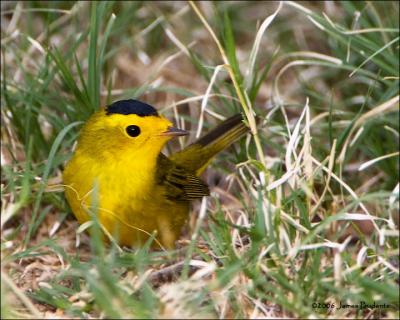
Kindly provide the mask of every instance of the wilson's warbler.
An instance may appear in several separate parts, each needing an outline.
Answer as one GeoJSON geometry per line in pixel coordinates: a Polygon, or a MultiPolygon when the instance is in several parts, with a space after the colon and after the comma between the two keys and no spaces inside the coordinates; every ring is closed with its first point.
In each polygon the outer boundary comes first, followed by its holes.
{"type": "Polygon", "coordinates": [[[119,241],[120,245],[133,246],[142,244],[156,231],[155,243],[169,249],[174,248],[175,243],[188,216],[190,201],[209,195],[208,186],[198,177],[216,154],[249,131],[240,114],[227,119],[213,130],[181,151],[167,157],[160,151],[170,138],[189,134],[186,131],[172,127],[172,123],[158,113],[154,107],[136,100],[123,100],[116,102],[92,115],[86,123],[81,131],[76,150],[65,168],[63,175],[66,197],[74,214],[80,223],[91,220],[90,213],[96,212],[98,219],[104,228],[119,241]],[[92,200],[97,202],[96,209],[89,211],[92,200]]]}

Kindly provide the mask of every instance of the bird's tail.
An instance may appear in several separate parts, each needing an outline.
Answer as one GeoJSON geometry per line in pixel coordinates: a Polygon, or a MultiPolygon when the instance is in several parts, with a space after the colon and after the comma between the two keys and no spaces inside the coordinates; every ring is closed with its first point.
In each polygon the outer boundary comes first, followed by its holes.
{"type": "Polygon", "coordinates": [[[171,157],[173,161],[186,169],[196,173],[198,176],[202,172],[215,155],[230,145],[245,134],[249,132],[249,127],[247,127],[243,121],[243,118],[241,114],[237,114],[224,121],[219,125],[208,133],[193,143],[171,157]]]}

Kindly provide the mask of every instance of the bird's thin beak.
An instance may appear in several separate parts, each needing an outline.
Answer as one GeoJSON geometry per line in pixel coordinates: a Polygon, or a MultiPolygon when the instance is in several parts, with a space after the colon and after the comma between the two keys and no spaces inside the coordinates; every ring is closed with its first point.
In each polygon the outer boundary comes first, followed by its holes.
{"type": "Polygon", "coordinates": [[[162,136],[169,136],[173,137],[178,136],[184,136],[189,134],[189,132],[184,130],[173,127],[169,127],[168,129],[160,134],[162,136]]]}

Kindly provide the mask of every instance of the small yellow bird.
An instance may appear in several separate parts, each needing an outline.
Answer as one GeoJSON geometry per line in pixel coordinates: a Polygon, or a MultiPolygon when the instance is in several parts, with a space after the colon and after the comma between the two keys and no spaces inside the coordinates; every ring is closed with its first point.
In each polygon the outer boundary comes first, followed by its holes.
{"type": "Polygon", "coordinates": [[[190,207],[190,201],[209,195],[208,186],[198,177],[204,170],[214,156],[250,130],[243,122],[242,116],[238,114],[226,120],[210,132],[182,150],[168,157],[161,153],[162,148],[173,137],[188,135],[187,131],[175,128],[170,121],[159,115],[155,108],[145,103],[131,99],[118,101],[92,115],[82,129],[75,152],[65,168],[63,175],[66,198],[74,214],[80,223],[91,220],[91,214],[95,213],[103,227],[122,245],[135,246],[142,244],[156,231],[155,243],[168,249],[173,248],[187,219],[190,207]],[[91,208],[91,201],[96,201],[96,209],[91,208]]]}

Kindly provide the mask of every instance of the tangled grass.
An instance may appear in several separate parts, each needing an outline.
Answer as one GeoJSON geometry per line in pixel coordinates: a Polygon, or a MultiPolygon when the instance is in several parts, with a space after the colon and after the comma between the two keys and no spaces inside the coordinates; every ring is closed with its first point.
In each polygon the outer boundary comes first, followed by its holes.
{"type": "Polygon", "coordinates": [[[1,249],[2,318],[337,318],[399,318],[399,164],[399,2],[168,2],[2,2],[1,147],[2,176],[1,249]],[[191,136],[168,146],[167,153],[182,148],[232,113],[242,112],[253,134],[217,157],[203,177],[211,187],[211,196],[194,205],[189,221],[175,252],[153,251],[148,246],[133,249],[104,244],[76,223],[62,193],[61,171],[71,152],[82,122],[100,106],[127,97],[136,97],[153,105],[183,128],[190,129],[191,136]],[[256,113],[262,120],[258,127],[253,120],[256,113]]]}

